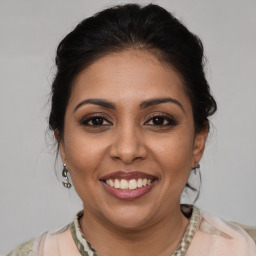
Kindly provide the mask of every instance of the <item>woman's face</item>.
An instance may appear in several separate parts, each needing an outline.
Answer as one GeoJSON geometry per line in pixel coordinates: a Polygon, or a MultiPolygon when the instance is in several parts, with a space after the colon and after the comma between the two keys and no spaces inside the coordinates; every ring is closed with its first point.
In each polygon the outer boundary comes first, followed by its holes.
{"type": "Polygon", "coordinates": [[[202,155],[207,134],[207,130],[195,135],[191,103],[184,89],[182,80],[178,73],[170,66],[162,63],[149,52],[138,50],[126,50],[122,52],[110,54],[100,59],[80,73],[73,87],[65,116],[64,137],[60,144],[60,149],[63,162],[67,164],[75,188],[82,200],[86,214],[104,221],[109,224],[124,228],[137,228],[149,225],[160,220],[179,208],[181,194],[187,181],[190,171],[200,159],[202,155]]]}

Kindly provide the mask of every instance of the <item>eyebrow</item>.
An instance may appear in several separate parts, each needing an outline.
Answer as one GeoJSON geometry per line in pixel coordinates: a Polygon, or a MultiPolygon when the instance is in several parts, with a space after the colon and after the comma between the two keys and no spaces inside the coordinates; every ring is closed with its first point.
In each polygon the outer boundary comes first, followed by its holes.
{"type": "Polygon", "coordinates": [[[178,100],[168,97],[166,98],[162,98],[150,99],[145,101],[140,104],[140,108],[142,109],[152,106],[160,104],[169,102],[172,103],[173,103],[180,107],[183,112],[185,113],[184,107],[183,106],[178,100]]]}
{"type": "Polygon", "coordinates": [[[79,104],[78,103],[74,109],[74,112],[80,107],[87,104],[91,104],[98,105],[103,107],[112,109],[116,109],[116,108],[115,104],[112,103],[102,99],[88,99],[81,101],[79,104]]]}
{"type": "MultiPolygon", "coordinates": [[[[161,98],[151,99],[143,101],[140,105],[140,109],[144,109],[148,107],[168,102],[173,103],[180,107],[183,112],[185,113],[183,106],[178,100],[169,97],[167,98],[161,98]]],[[[84,105],[88,104],[92,104],[101,106],[106,108],[113,109],[115,110],[116,108],[115,104],[103,99],[86,99],[77,104],[75,108],[74,107],[74,112],[79,108],[84,105]]]]}

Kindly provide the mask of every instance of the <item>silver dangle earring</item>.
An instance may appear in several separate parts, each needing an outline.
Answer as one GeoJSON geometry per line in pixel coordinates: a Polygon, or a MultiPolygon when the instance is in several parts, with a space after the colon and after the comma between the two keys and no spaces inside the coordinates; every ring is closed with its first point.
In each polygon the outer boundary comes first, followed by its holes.
{"type": "Polygon", "coordinates": [[[195,192],[196,190],[197,194],[194,200],[193,205],[198,199],[200,194],[201,186],[202,179],[201,176],[200,164],[198,163],[196,163],[194,167],[192,169],[194,173],[194,175],[196,175],[198,179],[197,184],[198,182],[198,189],[194,189],[195,192]]]}
{"type": "Polygon", "coordinates": [[[62,176],[65,178],[66,182],[64,180],[62,183],[64,187],[70,189],[72,186],[70,182],[69,183],[68,170],[66,168],[66,164],[63,164],[63,167],[62,176]]]}
{"type": "Polygon", "coordinates": [[[196,166],[191,169],[194,171],[194,174],[198,174],[196,173],[200,172],[200,164],[198,163],[195,165],[196,166]]]}

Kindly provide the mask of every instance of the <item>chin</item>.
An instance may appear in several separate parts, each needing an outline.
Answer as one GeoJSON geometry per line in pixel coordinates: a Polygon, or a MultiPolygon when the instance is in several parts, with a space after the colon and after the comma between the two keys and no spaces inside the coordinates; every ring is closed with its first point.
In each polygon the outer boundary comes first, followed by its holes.
{"type": "Polygon", "coordinates": [[[113,208],[111,212],[107,211],[104,213],[106,213],[104,217],[108,220],[108,222],[114,226],[118,229],[122,229],[129,230],[139,229],[146,226],[153,218],[153,209],[151,209],[151,210],[136,206],[127,206],[119,209],[113,208]]]}

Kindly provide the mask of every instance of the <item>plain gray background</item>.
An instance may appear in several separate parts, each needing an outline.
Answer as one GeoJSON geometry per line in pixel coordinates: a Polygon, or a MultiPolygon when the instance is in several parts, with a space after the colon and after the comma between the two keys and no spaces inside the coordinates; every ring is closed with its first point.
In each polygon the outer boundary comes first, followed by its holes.
{"type": "MultiPolygon", "coordinates": [[[[51,82],[55,71],[54,64],[54,55],[58,43],[78,22],[100,10],[111,5],[129,1],[112,1],[58,0],[52,1],[20,0],[14,1],[0,0],[0,152],[0,252],[6,253],[20,243],[46,230],[60,227],[70,222],[76,213],[82,206],[74,191],[69,191],[63,188],[61,182],[61,163],[54,167],[55,155],[47,130],[48,102],[51,82]]],[[[230,220],[234,220],[250,225],[256,225],[256,99],[256,1],[242,1],[228,0],[216,1],[196,0],[192,1],[180,0],[152,1],[161,5],[173,13],[187,25],[189,29],[201,37],[208,60],[207,68],[207,76],[218,105],[218,113],[211,119],[213,125],[205,154],[201,164],[203,183],[200,199],[197,203],[201,208],[230,220]]],[[[138,1],[143,4],[149,1],[138,1]]]]}

